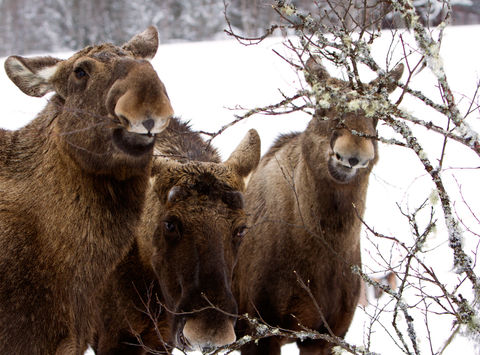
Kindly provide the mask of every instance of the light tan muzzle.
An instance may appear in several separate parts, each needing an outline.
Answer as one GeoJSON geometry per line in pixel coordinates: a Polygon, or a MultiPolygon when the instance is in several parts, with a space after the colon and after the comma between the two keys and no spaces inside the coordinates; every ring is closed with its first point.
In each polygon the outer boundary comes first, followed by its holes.
{"type": "Polygon", "coordinates": [[[126,77],[118,80],[112,87],[109,94],[109,100],[116,99],[114,107],[114,113],[128,132],[143,134],[152,134],[159,133],[167,127],[170,118],[174,113],[164,86],[157,75],[150,63],[144,61],[135,64],[126,77]]]}
{"type": "Polygon", "coordinates": [[[193,350],[205,352],[213,350],[219,347],[233,343],[236,339],[234,328],[234,324],[232,320],[226,320],[222,326],[218,325],[215,328],[209,327],[200,319],[191,318],[186,321],[183,330],[183,335],[192,351],[193,350]]]}
{"type": "Polygon", "coordinates": [[[371,140],[366,138],[357,136],[345,130],[344,130],[335,141],[332,148],[333,153],[333,157],[336,161],[336,163],[345,167],[353,169],[362,168],[366,168],[371,160],[373,160],[375,156],[375,151],[374,146],[371,140]]]}

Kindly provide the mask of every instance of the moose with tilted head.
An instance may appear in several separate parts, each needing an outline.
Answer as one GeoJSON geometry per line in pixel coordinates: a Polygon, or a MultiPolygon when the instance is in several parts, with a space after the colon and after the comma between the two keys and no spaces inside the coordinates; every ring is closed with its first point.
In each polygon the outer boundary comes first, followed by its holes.
{"type": "Polygon", "coordinates": [[[153,176],[147,198],[145,209],[135,243],[128,256],[118,267],[102,297],[103,306],[95,345],[96,355],[117,354],[169,353],[173,346],[186,350],[209,350],[235,342],[234,325],[238,307],[231,291],[232,274],[239,244],[246,231],[246,217],[243,207],[244,180],[258,164],[260,157],[260,140],[256,131],[251,130],[226,161],[222,163],[217,152],[184,124],[172,119],[168,128],[159,135],[155,151],[159,158],[154,162],[153,176]]]}
{"type": "Polygon", "coordinates": [[[92,329],[92,314],[96,313],[96,293],[130,248],[134,240],[134,231],[140,219],[150,176],[155,135],[164,129],[173,113],[165,88],[148,60],[156,54],[159,37],[155,28],[150,27],[120,47],[109,44],[89,46],[65,60],[49,57],[29,57],[11,56],[4,62],[7,75],[27,95],[40,97],[49,92],[54,92],[45,108],[30,124],[16,131],[0,131],[0,354],[84,354],[92,329]]]}
{"type": "MultiPolygon", "coordinates": [[[[286,329],[301,330],[305,327],[330,335],[344,337],[352,320],[360,293],[360,277],[352,272],[352,266],[361,266],[360,236],[361,222],[359,216],[363,216],[369,175],[378,158],[374,102],[360,100],[347,82],[330,77],[317,58],[310,58],[306,64],[306,78],[318,95],[318,108],[304,132],[281,136],[261,160],[259,166],[250,179],[245,196],[250,229],[241,245],[234,275],[234,291],[239,307],[239,313],[259,317],[268,324],[286,329]]],[[[281,345],[294,340],[278,337],[270,337],[245,345],[241,354],[280,354],[281,345]]],[[[364,90],[374,96],[393,91],[403,71],[402,64],[386,76],[364,86],[364,90]]],[[[333,345],[323,340],[310,340],[297,341],[301,354],[329,354],[333,345]]],[[[245,322],[239,322],[238,329],[242,335],[251,331],[245,322]]]]}

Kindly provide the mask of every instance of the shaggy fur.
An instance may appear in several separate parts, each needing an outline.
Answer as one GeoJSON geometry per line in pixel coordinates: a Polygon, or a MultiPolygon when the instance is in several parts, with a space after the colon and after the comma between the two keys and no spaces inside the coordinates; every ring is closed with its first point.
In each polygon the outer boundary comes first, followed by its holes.
{"type": "Polygon", "coordinates": [[[55,92],[42,112],[28,126],[16,131],[0,131],[0,354],[84,354],[91,331],[91,316],[96,310],[95,294],[134,242],[134,231],[140,217],[150,176],[153,147],[153,134],[162,131],[173,112],[164,87],[149,62],[132,54],[137,52],[149,58],[155,54],[158,44],[156,28],[149,28],[121,47],[105,44],[85,48],[68,59],[9,57],[5,63],[7,74],[21,90],[30,95],[41,96],[50,91],[55,92]],[[146,120],[148,128],[139,128],[146,120]]]}
{"type": "Polygon", "coordinates": [[[205,143],[198,134],[191,131],[187,125],[172,119],[169,128],[161,134],[155,149],[157,158],[140,230],[137,235],[137,241],[127,257],[117,269],[102,297],[103,308],[95,348],[97,355],[112,354],[143,354],[150,350],[169,352],[172,347],[203,349],[223,345],[234,341],[235,337],[233,327],[237,306],[230,289],[233,268],[239,243],[245,231],[246,218],[243,208],[244,177],[257,166],[260,155],[260,144],[258,134],[252,130],[226,162],[221,163],[217,152],[205,143]],[[209,301],[228,314],[213,309],[199,310],[210,306],[209,301]]]}
{"type": "MultiPolygon", "coordinates": [[[[361,111],[344,114],[341,122],[333,104],[330,109],[317,112],[304,132],[281,136],[261,161],[259,166],[250,179],[246,194],[246,207],[251,228],[241,245],[234,275],[234,293],[237,299],[240,314],[247,313],[261,317],[268,324],[282,328],[299,330],[305,327],[329,334],[329,329],[336,335],[343,337],[347,331],[356,307],[360,289],[360,278],[352,273],[351,266],[361,266],[360,249],[360,220],[356,215],[363,216],[369,174],[377,159],[377,142],[353,135],[351,129],[374,137],[376,121],[372,118],[365,117],[361,111]],[[302,283],[310,290],[311,295],[302,287],[302,283]]],[[[242,354],[280,354],[280,345],[293,340],[271,337],[243,346],[242,354]]],[[[306,340],[297,342],[301,354],[329,354],[332,345],[321,340],[316,341],[306,340]]],[[[322,66],[310,67],[319,83],[325,86],[346,90],[349,84],[330,77],[322,66]]],[[[250,332],[247,324],[239,322],[238,329],[241,335],[250,332]]],[[[394,73],[396,80],[402,75],[400,70],[394,73]]]]}

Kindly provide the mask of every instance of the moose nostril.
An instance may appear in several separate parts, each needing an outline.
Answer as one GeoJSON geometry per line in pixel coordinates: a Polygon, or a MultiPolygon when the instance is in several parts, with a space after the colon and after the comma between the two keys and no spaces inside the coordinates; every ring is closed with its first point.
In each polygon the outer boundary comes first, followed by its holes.
{"type": "Polygon", "coordinates": [[[129,120],[123,115],[120,114],[116,117],[118,117],[122,125],[125,125],[123,126],[128,127],[130,124],[129,120]]]}
{"type": "Polygon", "coordinates": [[[356,166],[359,162],[360,161],[356,158],[349,158],[349,160],[348,160],[351,167],[352,167],[356,166]]]}
{"type": "Polygon", "coordinates": [[[202,353],[208,353],[213,351],[217,348],[216,347],[209,345],[205,345],[207,346],[202,346],[202,353]]]}
{"type": "Polygon", "coordinates": [[[147,119],[142,122],[143,126],[147,129],[148,132],[150,132],[154,126],[155,123],[153,119],[147,119]]]}

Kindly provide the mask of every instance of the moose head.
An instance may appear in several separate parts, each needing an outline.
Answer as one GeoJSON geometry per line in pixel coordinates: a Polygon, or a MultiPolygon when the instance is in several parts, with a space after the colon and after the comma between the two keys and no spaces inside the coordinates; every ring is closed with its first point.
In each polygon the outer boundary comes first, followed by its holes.
{"type": "Polygon", "coordinates": [[[258,164],[260,157],[260,141],[258,133],[251,129],[236,149],[224,163],[192,161],[184,163],[171,160],[161,160],[154,168],[154,179],[152,184],[158,208],[147,212],[150,222],[143,223],[152,230],[141,234],[147,236],[140,244],[142,249],[148,248],[153,250],[151,262],[158,279],[170,318],[173,342],[180,348],[204,351],[228,344],[235,340],[234,328],[237,305],[231,290],[232,275],[239,244],[247,231],[242,192],[245,188],[245,179],[258,164]]]}
{"type": "Polygon", "coordinates": [[[155,27],[150,27],[120,47],[108,44],[87,47],[65,60],[49,57],[30,57],[10,56],[5,62],[5,69],[10,79],[27,95],[40,97],[50,92],[55,93],[43,113],[47,125],[52,125],[56,143],[69,158],[84,171],[95,174],[113,174],[119,178],[124,179],[137,173],[134,168],[141,168],[149,164],[154,144],[154,136],[165,128],[173,112],[166,90],[149,61],[155,55],[158,45],[158,35],[155,27]]]}
{"type": "Polygon", "coordinates": [[[377,112],[378,95],[391,92],[397,87],[396,83],[401,78],[404,68],[402,63],[384,77],[376,79],[366,85],[365,90],[370,96],[370,100],[366,97],[360,97],[357,92],[352,90],[349,82],[330,77],[327,71],[320,62],[319,57],[310,57],[306,64],[306,80],[314,89],[319,91],[317,102],[318,109],[315,115],[315,122],[317,130],[322,137],[326,137],[325,143],[329,145],[328,149],[324,149],[327,161],[326,166],[331,179],[338,183],[345,184],[350,182],[358,175],[371,168],[378,158],[377,153],[377,142],[372,138],[376,136],[376,128],[378,120],[376,116],[377,112]]]}

